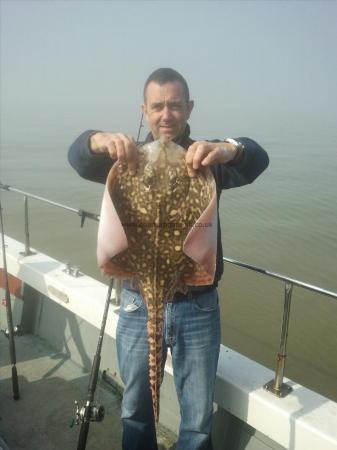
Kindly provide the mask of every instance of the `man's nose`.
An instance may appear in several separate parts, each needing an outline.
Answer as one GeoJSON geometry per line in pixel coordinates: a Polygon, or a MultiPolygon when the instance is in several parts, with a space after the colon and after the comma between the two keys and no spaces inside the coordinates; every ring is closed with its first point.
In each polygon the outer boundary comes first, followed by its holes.
{"type": "Polygon", "coordinates": [[[172,116],[170,108],[168,106],[164,106],[163,110],[162,111],[162,118],[165,120],[169,120],[172,116]]]}

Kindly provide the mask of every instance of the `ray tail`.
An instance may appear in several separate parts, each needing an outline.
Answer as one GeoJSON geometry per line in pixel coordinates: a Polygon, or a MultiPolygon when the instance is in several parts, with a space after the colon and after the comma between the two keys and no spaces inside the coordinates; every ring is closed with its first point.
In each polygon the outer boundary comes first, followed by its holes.
{"type": "Polygon", "coordinates": [[[163,334],[163,303],[161,301],[158,305],[148,304],[148,320],[147,325],[149,348],[149,380],[152,397],[154,416],[157,423],[159,419],[160,388],[163,376],[163,354],[162,350],[163,334]]]}

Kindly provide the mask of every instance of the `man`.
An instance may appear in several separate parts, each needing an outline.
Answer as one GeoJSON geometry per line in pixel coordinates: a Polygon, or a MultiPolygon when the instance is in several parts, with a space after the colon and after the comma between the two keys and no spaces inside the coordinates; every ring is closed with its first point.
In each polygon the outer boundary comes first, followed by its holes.
{"type": "MultiPolygon", "coordinates": [[[[181,412],[181,423],[176,450],[211,450],[211,426],[213,407],[213,395],[220,344],[220,325],[218,299],[216,288],[223,271],[221,232],[218,217],[218,235],[216,272],[213,286],[190,287],[186,295],[178,293],[165,305],[163,343],[164,354],[170,348],[172,356],[175,383],[181,412]]],[[[152,73],[145,83],[142,110],[151,131],[147,137],[146,142],[158,139],[160,135],[165,135],[186,149],[186,160],[189,176],[193,177],[201,166],[210,166],[215,178],[218,202],[222,190],[251,183],[267,166],[269,161],[266,152],[255,142],[248,138],[228,139],[221,141],[194,141],[189,137],[190,129],[187,122],[195,104],[190,100],[188,86],[184,78],[173,69],[161,68],[152,73]]],[[[123,433],[123,450],[156,450],[157,448],[151,397],[148,381],[147,311],[140,294],[125,282],[121,297],[121,309],[117,332],[117,347],[120,373],[125,386],[122,407],[123,433]]],[[[105,183],[107,175],[115,160],[127,162],[127,169],[132,177],[137,171],[137,149],[134,140],[125,134],[88,131],[78,137],[69,149],[69,161],[81,176],[90,180],[105,183]]]]}

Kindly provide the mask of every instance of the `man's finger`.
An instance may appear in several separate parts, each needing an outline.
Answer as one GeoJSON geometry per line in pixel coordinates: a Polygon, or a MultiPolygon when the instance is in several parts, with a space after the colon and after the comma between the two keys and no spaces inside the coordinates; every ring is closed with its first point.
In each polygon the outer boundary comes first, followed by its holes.
{"type": "Polygon", "coordinates": [[[207,155],[211,150],[207,148],[207,144],[201,143],[200,143],[197,147],[194,154],[193,161],[193,169],[195,170],[199,169],[200,166],[202,161],[207,155]]]}
{"type": "Polygon", "coordinates": [[[118,160],[123,163],[124,162],[126,161],[125,149],[123,141],[118,138],[114,139],[114,144],[116,148],[116,155],[118,160]]]}
{"type": "Polygon", "coordinates": [[[193,168],[193,160],[195,152],[199,143],[196,142],[189,146],[185,156],[185,160],[187,168],[188,174],[190,177],[194,177],[196,176],[196,172],[193,168]]]}
{"type": "Polygon", "coordinates": [[[201,162],[202,167],[203,166],[208,166],[217,163],[218,157],[218,150],[211,150],[207,155],[201,162]]]}
{"type": "Polygon", "coordinates": [[[113,141],[109,141],[108,143],[104,143],[106,144],[100,148],[105,149],[104,151],[108,153],[110,157],[114,160],[117,159],[117,150],[115,145],[113,141]]]}
{"type": "Polygon", "coordinates": [[[125,142],[125,152],[126,160],[128,163],[128,170],[131,176],[136,174],[138,159],[138,151],[136,146],[133,140],[131,139],[125,142]]]}

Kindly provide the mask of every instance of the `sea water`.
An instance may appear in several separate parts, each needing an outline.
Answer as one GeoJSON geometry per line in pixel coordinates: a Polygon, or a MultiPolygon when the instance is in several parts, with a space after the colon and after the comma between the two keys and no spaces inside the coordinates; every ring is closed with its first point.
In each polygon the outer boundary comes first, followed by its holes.
{"type": "MultiPolygon", "coordinates": [[[[315,139],[296,136],[285,140],[283,136],[253,136],[270,154],[270,166],[253,184],[223,192],[220,207],[224,255],[337,292],[337,204],[337,165],[336,138],[315,139]]],[[[283,311],[284,283],[238,267],[225,263],[225,271],[219,287],[222,324],[222,343],[273,369],[276,362],[283,311]]],[[[11,141],[2,142],[0,160],[0,182],[76,208],[98,213],[104,186],[81,179],[67,163],[67,150],[76,133],[70,129],[56,136],[30,135],[28,130],[11,141]]],[[[337,401],[337,360],[336,356],[337,340],[337,300],[294,287],[291,309],[285,375],[337,401]]],[[[33,247],[57,259],[79,265],[83,271],[102,280],[96,265],[95,254],[97,223],[88,219],[81,230],[79,216],[31,199],[29,203],[30,239],[33,247]]],[[[21,241],[24,235],[23,198],[13,193],[1,192],[6,234],[21,241]]]]}

